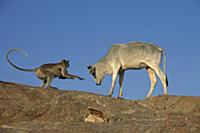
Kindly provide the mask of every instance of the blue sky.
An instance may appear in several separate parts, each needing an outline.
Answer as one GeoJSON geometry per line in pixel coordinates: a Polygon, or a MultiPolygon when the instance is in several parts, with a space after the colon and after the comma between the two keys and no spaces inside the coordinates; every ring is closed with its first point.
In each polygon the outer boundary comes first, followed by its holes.
{"type": "MultiPolygon", "coordinates": [[[[198,0],[114,0],[103,0],[99,1],[91,0],[61,0],[57,1],[53,0],[0,0],[0,60],[1,64],[0,71],[0,80],[32,85],[33,86],[39,86],[40,82],[33,73],[21,72],[12,68],[5,60],[5,55],[9,48],[21,48],[30,55],[24,58],[21,54],[13,53],[12,59],[15,63],[26,68],[37,67],[44,63],[57,62],[64,58],[71,60],[71,65],[69,69],[70,73],[79,75],[87,79],[83,81],[75,80],[63,80],[55,79],[52,85],[62,89],[86,91],[106,95],[111,84],[111,76],[107,76],[104,80],[101,86],[96,86],[94,81],[87,71],[87,65],[93,64],[102,57],[104,56],[112,44],[121,43],[126,43],[132,41],[142,41],[154,43],[166,49],[167,55],[167,74],[169,81],[169,85],[168,90],[170,95],[185,95],[200,96],[199,78],[200,72],[200,55],[199,51],[200,47],[200,1],[198,0]]],[[[146,70],[125,71],[125,80],[123,85],[124,91],[124,98],[133,99],[143,99],[146,95],[150,86],[149,78],[146,70]]],[[[163,89],[159,80],[153,95],[159,95],[163,94],[163,89]]],[[[118,93],[119,87],[116,83],[114,95],[116,97],[118,93]]]]}

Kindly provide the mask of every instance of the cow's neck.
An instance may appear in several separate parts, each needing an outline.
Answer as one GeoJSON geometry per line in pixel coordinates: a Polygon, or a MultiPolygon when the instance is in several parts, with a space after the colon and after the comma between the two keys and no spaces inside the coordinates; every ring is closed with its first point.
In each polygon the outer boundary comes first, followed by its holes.
{"type": "Polygon", "coordinates": [[[101,61],[100,59],[96,65],[100,67],[106,74],[112,74],[112,69],[111,65],[110,65],[108,60],[106,58],[102,58],[101,61]]]}

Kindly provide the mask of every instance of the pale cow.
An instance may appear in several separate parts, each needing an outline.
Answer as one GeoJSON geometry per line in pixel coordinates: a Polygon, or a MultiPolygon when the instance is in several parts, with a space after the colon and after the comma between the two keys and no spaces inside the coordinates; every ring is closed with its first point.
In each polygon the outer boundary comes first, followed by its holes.
{"type": "Polygon", "coordinates": [[[150,43],[140,42],[130,42],[126,44],[118,44],[112,45],[112,46],[106,55],[95,64],[88,66],[89,73],[93,75],[94,79],[95,79],[96,85],[100,85],[105,75],[110,74],[112,74],[112,82],[111,87],[109,92],[109,96],[112,96],[118,73],[119,75],[119,80],[120,90],[117,98],[121,98],[123,94],[122,85],[124,77],[124,74],[125,70],[134,69],[138,69],[146,68],[147,71],[149,75],[151,83],[151,86],[148,93],[146,97],[148,98],[151,96],[157,82],[156,76],[155,73],[157,74],[161,81],[163,86],[164,91],[164,95],[168,95],[167,89],[168,83],[166,73],[166,55],[165,50],[157,46],[150,43]],[[160,67],[162,57],[162,53],[164,56],[164,72],[162,71],[160,67]]]}

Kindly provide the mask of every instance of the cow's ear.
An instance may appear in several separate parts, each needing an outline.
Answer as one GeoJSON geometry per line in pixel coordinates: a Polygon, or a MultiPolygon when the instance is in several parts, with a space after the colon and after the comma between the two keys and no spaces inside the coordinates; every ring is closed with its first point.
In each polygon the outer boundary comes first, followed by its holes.
{"type": "Polygon", "coordinates": [[[90,65],[86,67],[88,68],[88,70],[92,68],[92,66],[90,65]]]}
{"type": "Polygon", "coordinates": [[[88,66],[89,73],[91,74],[95,72],[95,67],[91,66],[88,66]]]}

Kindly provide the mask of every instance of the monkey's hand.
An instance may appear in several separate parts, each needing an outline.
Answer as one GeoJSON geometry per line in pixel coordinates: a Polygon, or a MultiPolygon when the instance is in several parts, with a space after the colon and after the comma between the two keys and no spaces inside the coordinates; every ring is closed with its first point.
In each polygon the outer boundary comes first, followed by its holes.
{"type": "Polygon", "coordinates": [[[62,77],[57,77],[60,79],[66,79],[66,77],[60,76],[62,77]]]}
{"type": "Polygon", "coordinates": [[[85,79],[81,77],[76,77],[80,80],[85,80],[85,79]]]}

